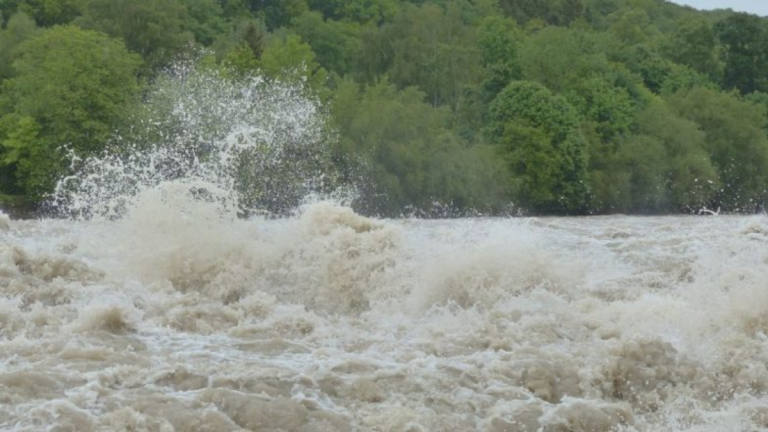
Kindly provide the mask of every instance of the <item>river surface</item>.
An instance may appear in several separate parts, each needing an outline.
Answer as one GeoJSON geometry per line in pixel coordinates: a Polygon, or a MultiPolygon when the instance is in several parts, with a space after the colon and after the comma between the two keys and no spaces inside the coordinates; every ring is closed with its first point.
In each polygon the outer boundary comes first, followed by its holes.
{"type": "Polygon", "coordinates": [[[323,202],[307,206],[296,217],[277,220],[224,218],[204,208],[176,213],[147,206],[118,221],[12,221],[0,214],[0,431],[527,431],[759,431],[768,428],[768,223],[766,216],[535,218],[445,220],[378,220],[361,217],[343,206],[323,202]]]}

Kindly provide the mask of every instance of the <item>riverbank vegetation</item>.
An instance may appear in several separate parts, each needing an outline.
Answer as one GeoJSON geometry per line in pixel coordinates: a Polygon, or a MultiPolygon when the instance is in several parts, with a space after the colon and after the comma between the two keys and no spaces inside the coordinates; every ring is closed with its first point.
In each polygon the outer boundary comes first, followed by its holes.
{"type": "Polygon", "coordinates": [[[131,118],[159,72],[187,52],[205,49],[207,66],[301,83],[326,106],[330,120],[334,162],[343,179],[365,179],[355,206],[365,213],[386,216],[524,212],[530,214],[571,214],[696,212],[704,208],[750,213],[764,208],[768,195],[768,19],[731,11],[703,12],[657,0],[5,0],[0,9],[0,201],[40,203],[69,168],[71,155],[83,157],[101,152],[116,133],[131,131],[131,118]]]}

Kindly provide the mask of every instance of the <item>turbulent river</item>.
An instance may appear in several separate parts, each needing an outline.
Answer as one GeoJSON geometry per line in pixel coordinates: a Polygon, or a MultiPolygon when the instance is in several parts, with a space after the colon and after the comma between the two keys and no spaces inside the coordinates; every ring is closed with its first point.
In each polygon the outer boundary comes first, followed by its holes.
{"type": "Polygon", "coordinates": [[[298,87],[251,76],[237,79],[182,62],[155,82],[131,135],[120,137],[102,155],[71,159],[71,175],[61,179],[46,205],[56,218],[20,221],[0,213],[0,431],[100,431],[445,432],[762,431],[768,426],[768,216],[541,218],[488,218],[449,220],[380,220],[363,217],[340,203],[353,202],[360,188],[342,183],[329,163],[332,139],[324,107],[298,87]]]}
{"type": "Polygon", "coordinates": [[[768,429],[768,221],[767,217],[632,217],[429,220],[379,220],[362,217],[344,206],[323,202],[308,205],[295,217],[277,220],[225,218],[202,203],[179,213],[146,199],[127,216],[114,221],[12,220],[0,215],[0,429],[18,431],[604,431],[755,431],[768,429]]]}

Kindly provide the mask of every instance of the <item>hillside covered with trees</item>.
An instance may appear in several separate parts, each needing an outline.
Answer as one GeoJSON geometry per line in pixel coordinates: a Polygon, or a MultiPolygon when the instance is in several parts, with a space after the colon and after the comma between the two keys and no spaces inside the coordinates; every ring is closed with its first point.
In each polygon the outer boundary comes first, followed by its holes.
{"type": "Polygon", "coordinates": [[[704,207],[736,212],[760,211],[768,200],[768,19],[730,11],[702,12],[658,0],[7,0],[0,6],[0,202],[40,203],[68,168],[71,154],[81,157],[100,153],[117,132],[130,130],[130,117],[159,72],[186,52],[206,48],[209,67],[299,81],[327,107],[333,139],[333,160],[342,177],[367,179],[355,206],[363,213],[386,216],[408,214],[497,214],[511,209],[531,214],[571,214],[696,212],[704,207]]]}

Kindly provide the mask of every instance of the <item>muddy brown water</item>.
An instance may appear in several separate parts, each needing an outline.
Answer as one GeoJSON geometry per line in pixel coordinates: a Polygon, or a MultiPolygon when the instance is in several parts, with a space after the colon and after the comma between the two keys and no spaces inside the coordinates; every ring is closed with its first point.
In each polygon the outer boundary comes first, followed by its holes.
{"type": "Polygon", "coordinates": [[[333,203],[308,205],[299,217],[280,220],[242,220],[149,208],[117,221],[12,220],[0,215],[0,431],[612,431],[759,431],[768,428],[768,225],[767,217],[637,217],[474,219],[444,221],[367,219],[333,203]]]}

